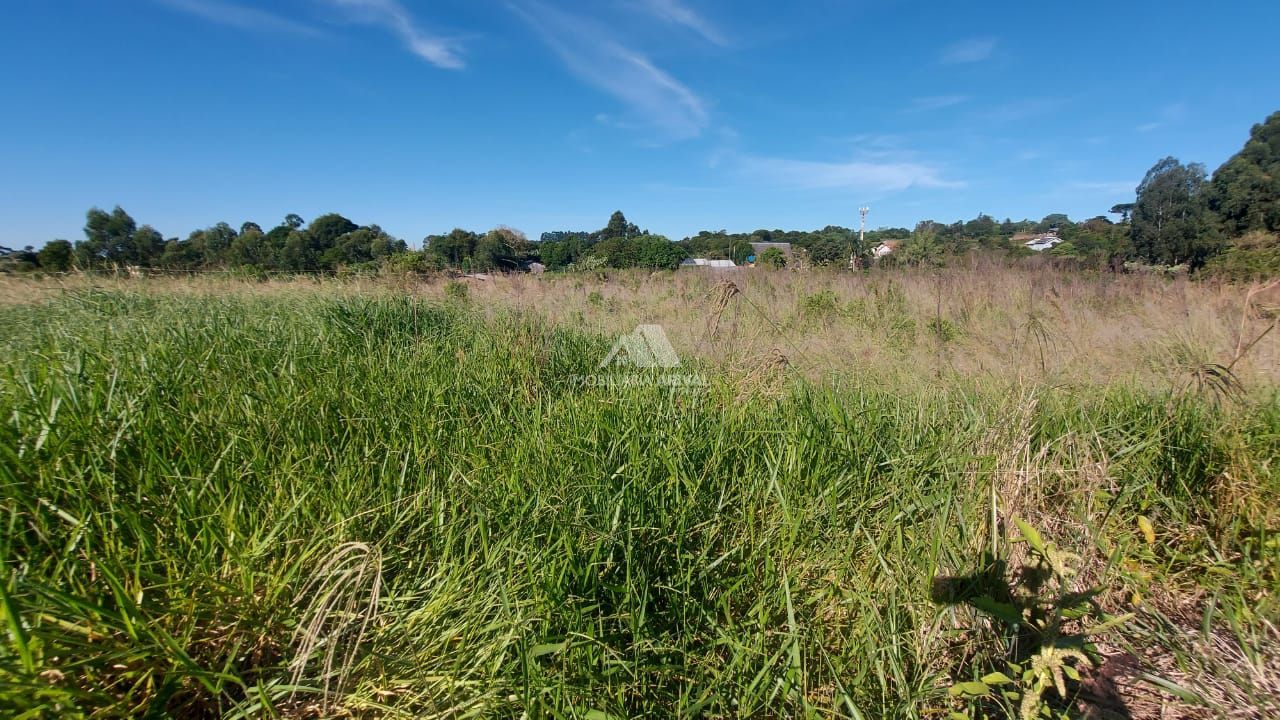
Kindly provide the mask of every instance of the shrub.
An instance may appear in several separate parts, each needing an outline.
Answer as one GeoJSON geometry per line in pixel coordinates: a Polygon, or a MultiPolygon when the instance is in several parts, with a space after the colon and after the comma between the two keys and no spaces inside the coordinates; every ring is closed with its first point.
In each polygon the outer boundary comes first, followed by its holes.
{"type": "Polygon", "coordinates": [[[1226,280],[1243,282],[1280,277],[1280,236],[1262,232],[1253,232],[1242,237],[1222,253],[1210,259],[1202,269],[1203,274],[1220,278],[1226,280]]]}
{"type": "Polygon", "coordinates": [[[447,298],[454,300],[466,300],[469,293],[467,285],[461,281],[451,280],[444,285],[444,293],[447,298]]]}
{"type": "Polygon", "coordinates": [[[835,293],[830,290],[824,290],[805,296],[801,301],[801,315],[808,320],[826,321],[839,314],[840,305],[839,300],[835,293]]]}
{"type": "Polygon", "coordinates": [[[783,252],[777,248],[771,247],[763,251],[758,259],[759,264],[770,269],[777,269],[784,268],[788,262],[783,252]]]}

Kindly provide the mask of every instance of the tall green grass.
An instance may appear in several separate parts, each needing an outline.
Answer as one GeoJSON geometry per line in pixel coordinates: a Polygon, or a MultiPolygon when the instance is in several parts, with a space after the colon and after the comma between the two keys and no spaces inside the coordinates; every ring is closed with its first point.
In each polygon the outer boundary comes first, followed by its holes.
{"type": "Polygon", "coordinates": [[[363,717],[931,717],[947,713],[949,684],[992,668],[1009,648],[971,609],[935,598],[936,580],[979,572],[1001,523],[1014,510],[1046,524],[1059,542],[1087,553],[1104,583],[1146,594],[1200,587],[1258,618],[1275,618],[1277,546],[1266,514],[1224,513],[1223,477],[1243,480],[1248,508],[1275,502],[1280,401],[1272,393],[1227,408],[1209,398],[1129,391],[975,386],[959,380],[919,387],[792,383],[782,397],[748,394],[723,368],[699,367],[710,386],[698,394],[651,387],[586,388],[574,378],[593,373],[613,342],[516,314],[482,321],[462,297],[438,305],[396,297],[198,297],[86,292],[37,306],[0,308],[0,516],[2,538],[0,712],[21,717],[302,717],[348,713],[363,717]],[[1137,513],[1154,518],[1161,542],[1147,548],[1132,524],[1137,513]]]}

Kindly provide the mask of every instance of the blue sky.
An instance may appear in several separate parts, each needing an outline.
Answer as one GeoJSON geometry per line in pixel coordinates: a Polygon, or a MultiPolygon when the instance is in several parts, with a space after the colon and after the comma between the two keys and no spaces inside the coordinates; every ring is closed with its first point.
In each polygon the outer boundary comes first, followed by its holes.
{"type": "Polygon", "coordinates": [[[1166,154],[1216,167],[1244,143],[1250,126],[1280,108],[1280,2],[957,2],[688,0],[42,0],[8,3],[0,36],[0,85],[7,105],[0,115],[0,246],[39,245],[51,238],[80,239],[85,209],[117,205],[171,237],[221,221],[274,225],[287,213],[341,212],[359,223],[375,223],[416,245],[428,233],[511,225],[535,237],[544,230],[600,228],[616,208],[641,226],[677,239],[702,229],[808,228],[855,224],[858,205],[871,205],[871,227],[973,218],[977,214],[1038,218],[1055,211],[1086,218],[1128,200],[1145,170],[1166,154]]]}

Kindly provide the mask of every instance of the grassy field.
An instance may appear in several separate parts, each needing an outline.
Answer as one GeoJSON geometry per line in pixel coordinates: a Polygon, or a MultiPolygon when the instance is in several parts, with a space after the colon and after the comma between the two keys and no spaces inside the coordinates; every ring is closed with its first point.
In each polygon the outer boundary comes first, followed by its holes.
{"type": "Polygon", "coordinates": [[[1066,647],[1103,622],[1063,699],[1050,688],[1047,708],[1094,717],[1273,717],[1280,714],[1280,471],[1280,333],[1273,333],[1274,295],[1183,281],[970,267],[937,273],[831,274],[658,275],[522,277],[475,281],[13,280],[0,283],[0,510],[4,524],[0,712],[12,717],[880,717],[1017,716],[1021,698],[952,690],[1066,647]],[[643,322],[662,324],[701,389],[589,382],[617,336],[643,322]],[[1021,519],[1055,547],[1036,552],[1021,519]]]}

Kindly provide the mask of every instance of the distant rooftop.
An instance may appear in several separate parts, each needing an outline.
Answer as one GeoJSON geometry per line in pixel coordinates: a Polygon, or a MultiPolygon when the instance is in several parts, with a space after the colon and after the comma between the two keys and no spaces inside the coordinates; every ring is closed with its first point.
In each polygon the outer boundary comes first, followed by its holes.
{"type": "Polygon", "coordinates": [[[777,249],[785,254],[790,254],[792,251],[792,244],[788,242],[751,242],[754,253],[758,255],[768,249],[777,249]]]}

